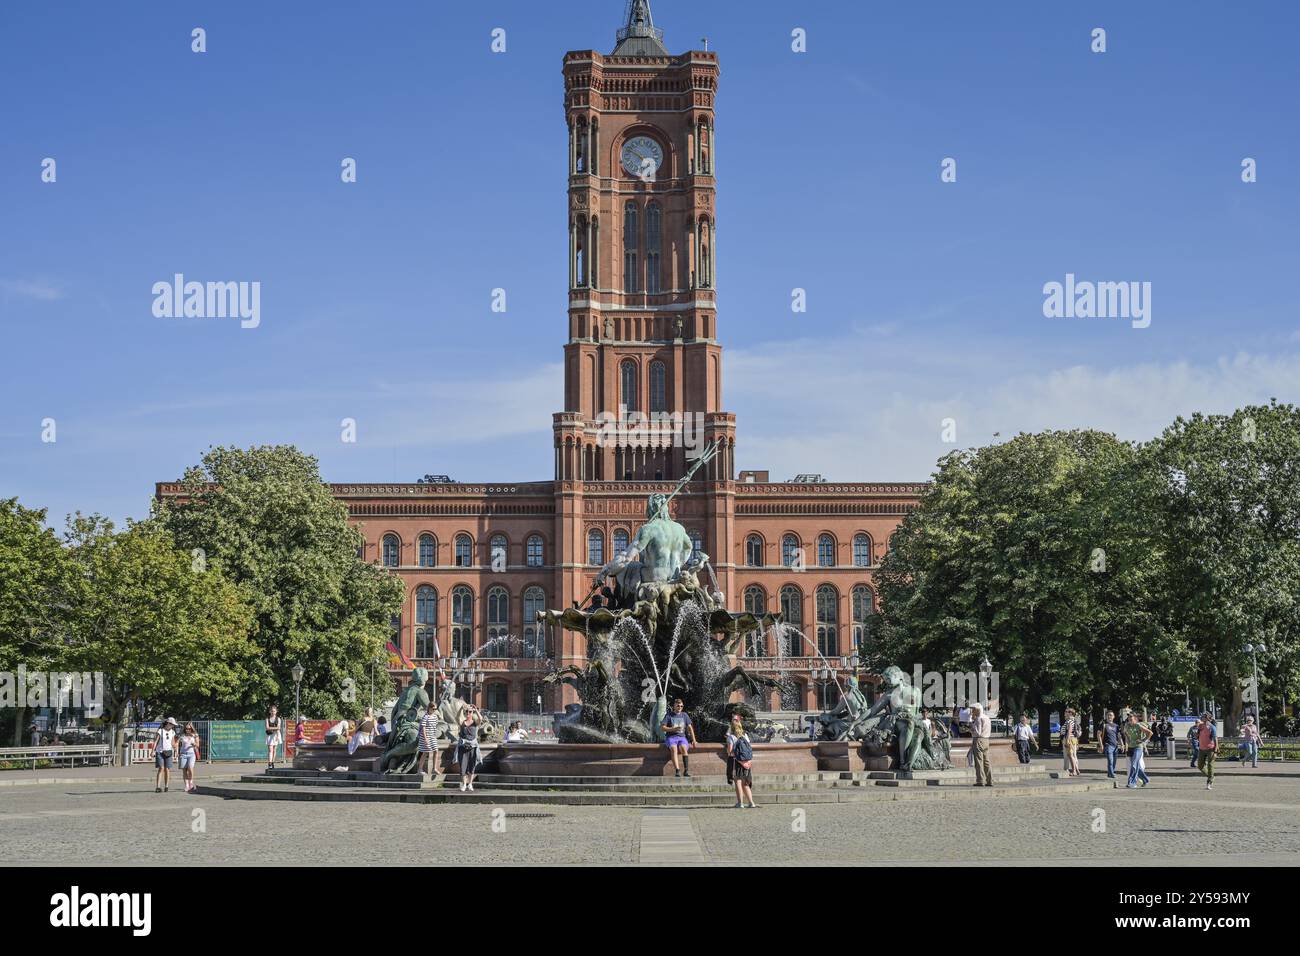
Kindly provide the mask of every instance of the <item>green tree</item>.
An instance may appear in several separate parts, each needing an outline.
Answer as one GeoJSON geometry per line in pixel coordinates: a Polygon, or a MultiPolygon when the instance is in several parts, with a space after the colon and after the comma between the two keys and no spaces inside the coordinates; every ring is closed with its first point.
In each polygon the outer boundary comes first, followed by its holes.
{"type": "MultiPolygon", "coordinates": [[[[16,672],[19,666],[38,671],[48,670],[59,649],[55,637],[61,633],[68,608],[68,592],[74,577],[74,567],[56,533],[45,525],[46,511],[26,509],[14,498],[0,500],[0,671],[16,672]]],[[[25,701],[18,701],[18,707],[10,715],[14,720],[12,738],[15,745],[25,745],[28,741],[22,738],[26,723],[25,701]]]]}
{"type": "Polygon", "coordinates": [[[904,519],[878,574],[883,620],[876,662],[920,662],[924,669],[971,671],[986,654],[998,671],[1004,699],[1025,701],[1044,719],[1054,707],[1102,694],[1110,698],[1131,696],[1179,665],[1181,651],[1162,624],[1158,585],[1163,579],[1163,559],[1140,503],[1127,498],[1124,490],[1135,469],[1133,447],[1094,430],[1019,435],[1001,444],[946,455],[918,507],[904,519]]]}
{"type": "MultiPolygon", "coordinates": [[[[261,717],[269,703],[279,700],[283,709],[293,695],[292,666],[301,663],[306,673],[302,687],[302,711],[318,717],[334,717],[357,709],[346,700],[349,689],[361,698],[368,686],[371,662],[381,658],[394,615],[400,613],[405,589],[397,576],[358,558],[363,536],[349,524],[347,507],[335,499],[320,478],[316,460],[289,446],[265,446],[248,449],[214,447],[183,476],[184,496],[159,502],[155,513],[181,544],[245,587],[256,611],[252,637],[261,650],[248,682],[237,699],[241,717],[261,717]]],[[[388,681],[386,670],[378,669],[376,680],[388,681]]]]}
{"type": "Polygon", "coordinates": [[[131,523],[121,532],[102,517],[76,515],[70,518],[66,537],[68,553],[78,572],[69,594],[69,610],[62,635],[56,639],[56,662],[61,669],[104,674],[104,719],[109,723],[115,752],[121,744],[122,723],[128,706],[134,702],[156,714],[166,707],[199,701],[219,701],[233,695],[245,680],[248,667],[256,661],[256,649],[248,639],[253,613],[240,588],[224,578],[218,569],[196,567],[189,554],[177,549],[170,533],[153,521],[131,523]]]}
{"type": "Polygon", "coordinates": [[[1259,659],[1262,673],[1279,677],[1266,683],[1282,689],[1294,678],[1300,646],[1300,409],[1272,400],[1268,405],[1248,406],[1228,415],[1199,415],[1178,419],[1143,451],[1162,485],[1163,529],[1172,562],[1169,587],[1177,624],[1196,657],[1195,683],[1226,705],[1227,732],[1236,733],[1242,710],[1242,679],[1250,675],[1250,656],[1243,650],[1248,643],[1264,643],[1269,650],[1259,659]]]}

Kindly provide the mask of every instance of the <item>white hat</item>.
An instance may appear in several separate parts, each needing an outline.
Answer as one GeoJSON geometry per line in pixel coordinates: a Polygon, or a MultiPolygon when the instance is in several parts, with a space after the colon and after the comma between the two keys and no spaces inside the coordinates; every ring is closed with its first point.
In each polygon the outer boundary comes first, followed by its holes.
{"type": "Polygon", "coordinates": [[[168,717],[164,720],[163,725],[165,726],[169,724],[173,726],[177,724],[176,720],[172,717],[168,717]]]}
{"type": "Polygon", "coordinates": [[[982,705],[978,702],[973,702],[969,705],[971,710],[980,710],[982,713],[982,705]]]}

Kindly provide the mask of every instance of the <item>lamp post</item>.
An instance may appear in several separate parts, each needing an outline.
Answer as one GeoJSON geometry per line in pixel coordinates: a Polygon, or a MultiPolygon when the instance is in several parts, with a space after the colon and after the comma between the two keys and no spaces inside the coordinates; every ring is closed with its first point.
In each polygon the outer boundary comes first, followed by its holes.
{"type": "Polygon", "coordinates": [[[1262,714],[1261,701],[1262,695],[1258,677],[1257,654],[1267,652],[1267,646],[1261,643],[1249,643],[1245,645],[1245,650],[1252,656],[1253,682],[1256,726],[1258,733],[1262,734],[1262,714]]]}
{"type": "Polygon", "coordinates": [[[304,670],[300,663],[295,663],[291,670],[291,675],[295,684],[295,722],[301,719],[300,708],[300,687],[302,679],[304,675],[304,670]]]}
{"type": "Polygon", "coordinates": [[[990,677],[993,669],[992,665],[985,655],[979,667],[981,678],[979,691],[984,697],[980,701],[986,713],[988,712],[990,703],[989,697],[990,677]]]}

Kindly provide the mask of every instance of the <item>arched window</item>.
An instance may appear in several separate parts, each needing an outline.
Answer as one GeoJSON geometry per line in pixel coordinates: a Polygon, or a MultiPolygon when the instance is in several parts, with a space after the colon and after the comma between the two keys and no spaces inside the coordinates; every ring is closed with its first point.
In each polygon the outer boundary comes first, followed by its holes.
{"type": "Polygon", "coordinates": [[[803,710],[806,704],[805,699],[805,684],[797,678],[792,678],[787,681],[783,681],[781,685],[781,710],[792,711],[803,710]]]}
{"type": "Polygon", "coordinates": [[[473,546],[472,539],[467,535],[462,534],[457,536],[455,540],[455,563],[457,567],[471,567],[473,564],[473,546]]]}
{"type": "Polygon", "coordinates": [[[638,409],[637,394],[637,369],[635,363],[629,360],[623,362],[620,367],[620,374],[621,388],[620,392],[621,402],[629,411],[638,409]]]}
{"type": "Polygon", "coordinates": [[[839,655],[838,636],[838,595],[832,585],[822,585],[817,589],[815,597],[816,611],[817,644],[819,653],[826,657],[839,655]]]}
{"type": "MultiPolygon", "coordinates": [[[[508,592],[503,586],[496,586],[489,589],[486,597],[487,607],[487,614],[486,631],[488,642],[500,638],[504,638],[508,632],[508,592]]],[[[506,656],[504,647],[494,645],[488,653],[491,657],[502,657],[506,656]]]]}
{"type": "Polygon", "coordinates": [[[415,616],[416,634],[415,657],[423,659],[430,659],[440,656],[436,638],[437,590],[429,585],[420,585],[416,591],[416,611],[415,616]]]}
{"type": "Polygon", "coordinates": [[[532,535],[527,538],[526,546],[527,552],[527,565],[531,567],[542,567],[544,562],[543,540],[540,535],[532,535]]]}
{"type": "Polygon", "coordinates": [[[545,625],[537,620],[538,614],[544,611],[546,603],[545,594],[541,587],[534,586],[526,589],[523,596],[523,643],[522,652],[523,656],[536,659],[541,659],[549,656],[545,644],[545,625]]]}
{"type": "Polygon", "coordinates": [[[745,564],[749,567],[764,567],[764,545],[762,537],[757,534],[752,534],[746,537],[745,552],[745,564]]]}
{"type": "Polygon", "coordinates": [[[838,705],[840,698],[840,689],[838,683],[835,679],[817,680],[817,707],[822,710],[829,710],[838,705]]]}
{"type": "MultiPolygon", "coordinates": [[[[759,617],[766,613],[766,595],[762,587],[758,585],[751,585],[745,589],[743,600],[744,611],[759,617]]],[[[746,634],[745,651],[745,657],[766,657],[765,636],[762,628],[756,628],[746,634]]]]}
{"type": "Polygon", "coordinates": [[[628,549],[629,541],[629,535],[626,529],[619,528],[614,531],[612,537],[613,557],[616,561],[625,558],[628,549]]]}
{"type": "Polygon", "coordinates": [[[667,411],[666,386],[666,368],[663,362],[655,361],[650,364],[649,372],[650,400],[650,411],[667,411]]]}
{"type": "Polygon", "coordinates": [[[541,714],[550,695],[545,684],[540,680],[535,678],[524,682],[523,689],[522,711],[529,713],[541,714]]]}
{"type": "Polygon", "coordinates": [[[595,566],[604,566],[604,538],[602,532],[596,528],[589,531],[587,541],[588,556],[587,564],[595,566]]]}
{"type": "Polygon", "coordinates": [[[699,247],[697,253],[697,267],[698,287],[707,289],[713,287],[713,266],[712,262],[713,244],[712,224],[708,218],[700,218],[698,226],[699,247]]]}
{"type": "Polygon", "coordinates": [[[508,702],[508,683],[504,681],[491,681],[485,685],[485,708],[489,713],[504,714],[509,711],[508,702]]]}
{"type": "Polygon", "coordinates": [[[661,226],[661,213],[659,204],[652,202],[647,206],[646,215],[646,293],[654,294],[661,291],[660,272],[661,226]]]}
{"type": "Polygon", "coordinates": [[[818,565],[824,567],[834,567],[836,563],[835,556],[835,542],[833,537],[829,534],[821,534],[818,539],[818,565]]]}
{"type": "Polygon", "coordinates": [[[803,628],[802,601],[802,592],[796,585],[786,585],[780,592],[781,613],[785,623],[799,630],[803,628]]]}
{"type": "Polygon", "coordinates": [[[853,564],[858,567],[871,567],[872,545],[870,536],[864,533],[854,535],[853,542],[853,564]]]}
{"type": "Polygon", "coordinates": [[[782,537],[782,566],[787,567],[802,567],[803,563],[800,552],[799,539],[794,534],[788,534],[782,537]]]}
{"type": "Polygon", "coordinates": [[[580,119],[577,125],[575,146],[574,169],[575,173],[583,173],[587,171],[588,145],[588,128],[585,120],[580,119]]]}
{"type": "Polygon", "coordinates": [[[382,560],[385,567],[397,568],[400,563],[400,540],[396,534],[387,534],[383,537],[382,546],[382,560]]]}
{"type": "Polygon", "coordinates": [[[452,628],[452,655],[459,657],[467,657],[473,653],[473,595],[468,587],[461,585],[452,590],[452,614],[451,618],[452,628]]]}
{"type": "Polygon", "coordinates": [[[688,532],[692,545],[693,552],[704,552],[702,533],[697,529],[692,529],[688,532]]]}
{"type": "Polygon", "coordinates": [[[425,533],[421,535],[418,540],[418,562],[421,567],[436,567],[436,540],[432,534],[425,533]]]}
{"type": "Polygon", "coordinates": [[[874,603],[872,589],[866,585],[859,585],[854,587],[851,593],[852,613],[852,637],[854,648],[859,650],[865,648],[867,641],[871,618],[874,612],[874,603]]]}
{"type": "Polygon", "coordinates": [[[507,538],[503,535],[498,534],[491,537],[489,551],[490,562],[494,568],[499,567],[503,568],[507,566],[507,538]]]}
{"type": "Polygon", "coordinates": [[[636,205],[631,200],[625,204],[624,215],[624,233],[623,237],[624,251],[624,292],[629,293],[638,293],[638,261],[637,257],[638,243],[638,221],[636,205]]]}

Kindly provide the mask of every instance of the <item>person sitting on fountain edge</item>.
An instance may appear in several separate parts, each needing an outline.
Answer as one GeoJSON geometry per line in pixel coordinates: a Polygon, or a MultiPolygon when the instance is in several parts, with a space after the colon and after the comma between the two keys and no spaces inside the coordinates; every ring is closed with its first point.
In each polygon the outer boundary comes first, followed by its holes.
{"type": "Polygon", "coordinates": [[[689,764],[689,746],[698,744],[691,719],[684,711],[684,701],[678,698],[673,701],[673,711],[666,716],[662,728],[666,734],[665,745],[669,748],[673,761],[676,777],[684,776],[690,779],[689,764]],[[687,733],[691,739],[688,745],[687,733]]]}

